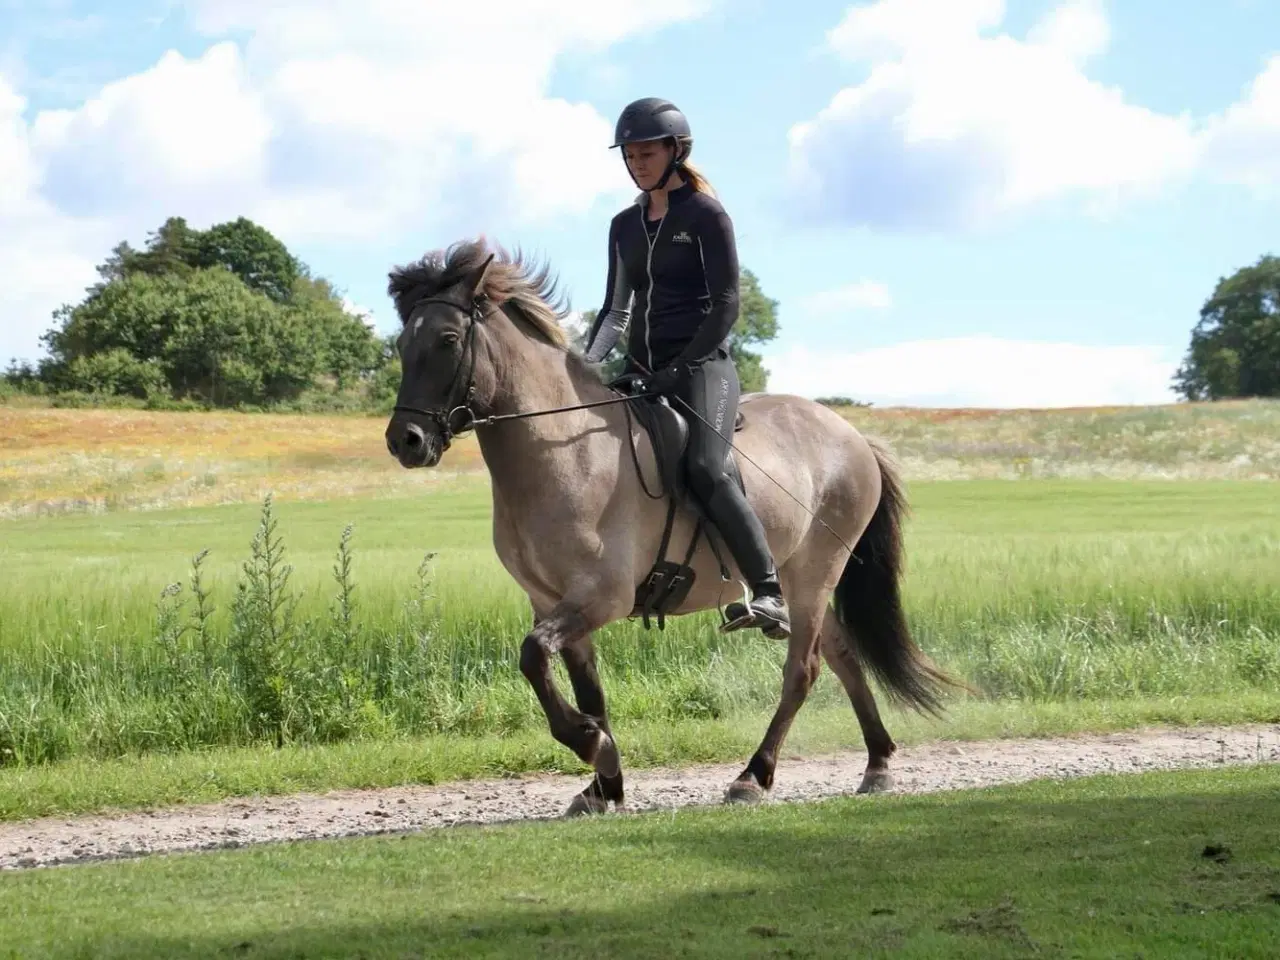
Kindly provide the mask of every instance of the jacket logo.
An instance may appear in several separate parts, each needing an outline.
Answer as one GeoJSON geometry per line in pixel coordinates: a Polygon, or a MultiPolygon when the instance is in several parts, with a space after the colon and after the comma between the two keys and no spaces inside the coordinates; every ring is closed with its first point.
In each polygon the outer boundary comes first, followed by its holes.
{"type": "Polygon", "coordinates": [[[692,244],[693,240],[688,232],[683,230],[674,234],[671,239],[671,242],[675,243],[692,244]]]}

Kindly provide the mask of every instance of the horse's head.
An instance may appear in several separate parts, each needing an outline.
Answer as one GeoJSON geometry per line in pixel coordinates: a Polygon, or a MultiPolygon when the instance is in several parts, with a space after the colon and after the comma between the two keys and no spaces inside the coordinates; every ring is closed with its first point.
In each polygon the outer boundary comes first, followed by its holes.
{"type": "Polygon", "coordinates": [[[570,344],[561,323],[566,313],[549,268],[526,263],[519,251],[512,257],[499,248],[495,256],[482,240],[460,242],[390,272],[388,287],[403,326],[398,342],[402,373],[396,406],[386,431],[388,449],[404,467],[436,466],[453,437],[504,403],[519,403],[509,394],[516,390],[533,397],[563,373],[564,366],[546,363],[546,349],[567,353],[570,344]]]}
{"type": "Polygon", "coordinates": [[[436,466],[455,434],[468,428],[474,418],[472,405],[489,372],[476,364],[483,347],[480,328],[492,307],[486,296],[484,280],[495,255],[482,259],[475,255],[466,260],[437,265],[427,261],[392,272],[389,287],[404,326],[397,341],[401,362],[401,382],[394,411],[385,433],[388,450],[406,468],[436,466]]]}

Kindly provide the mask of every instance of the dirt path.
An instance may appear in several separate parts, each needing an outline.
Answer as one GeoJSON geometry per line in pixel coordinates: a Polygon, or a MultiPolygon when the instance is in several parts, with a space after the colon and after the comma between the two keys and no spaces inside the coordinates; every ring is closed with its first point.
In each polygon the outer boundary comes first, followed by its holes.
{"type": "MultiPolygon", "coordinates": [[[[326,794],[254,798],[111,816],[43,819],[0,825],[0,869],[16,869],[174,851],[233,847],[269,842],[417,830],[467,824],[556,817],[585,782],[583,777],[538,776],[494,781],[477,781],[441,786],[338,791],[326,794]]],[[[1280,761],[1280,724],[1159,730],[1062,738],[927,743],[900,749],[895,762],[896,793],[923,793],[1049,778],[1069,778],[1094,774],[1280,761]]],[[[628,772],[628,810],[635,811],[720,803],[725,787],[741,767],[733,764],[628,772]]],[[[824,757],[787,759],[779,764],[772,801],[804,801],[854,792],[861,778],[866,755],[860,752],[824,757]]]]}

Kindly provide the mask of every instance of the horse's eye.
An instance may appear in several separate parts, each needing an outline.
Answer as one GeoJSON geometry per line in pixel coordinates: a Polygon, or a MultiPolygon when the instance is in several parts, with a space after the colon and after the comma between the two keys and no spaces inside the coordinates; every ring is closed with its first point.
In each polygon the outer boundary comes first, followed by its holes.
{"type": "Polygon", "coordinates": [[[457,343],[460,338],[458,333],[451,331],[449,331],[442,334],[440,340],[441,345],[445,347],[451,346],[457,343]]]}

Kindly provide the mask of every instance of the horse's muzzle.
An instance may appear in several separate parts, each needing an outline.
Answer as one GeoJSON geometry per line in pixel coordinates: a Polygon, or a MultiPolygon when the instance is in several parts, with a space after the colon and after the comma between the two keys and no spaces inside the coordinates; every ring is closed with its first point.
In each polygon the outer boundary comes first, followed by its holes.
{"type": "Polygon", "coordinates": [[[385,436],[388,450],[404,468],[432,467],[438,463],[442,454],[442,445],[437,437],[432,436],[415,423],[403,420],[399,421],[393,420],[388,426],[385,436]]]}

